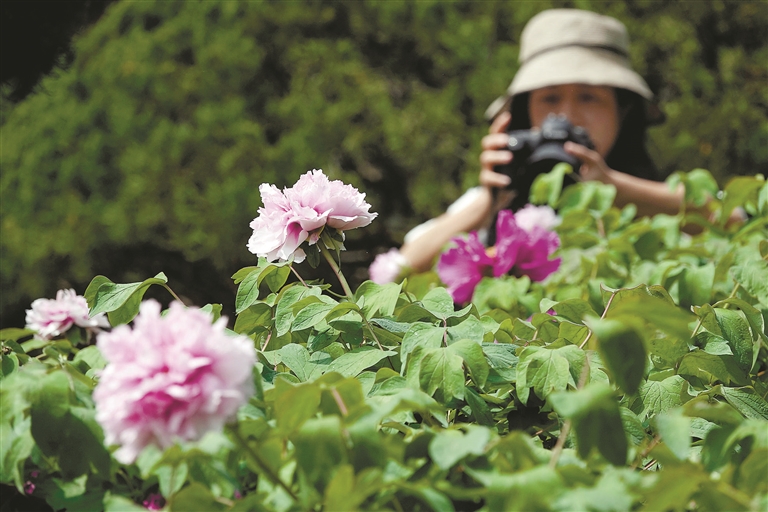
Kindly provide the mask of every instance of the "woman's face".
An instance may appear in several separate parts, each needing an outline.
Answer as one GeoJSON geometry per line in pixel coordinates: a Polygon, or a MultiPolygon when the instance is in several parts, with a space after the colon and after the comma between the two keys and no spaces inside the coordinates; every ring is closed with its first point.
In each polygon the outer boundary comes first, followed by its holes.
{"type": "Polygon", "coordinates": [[[564,114],[572,124],[585,128],[595,146],[596,150],[604,159],[614,144],[620,128],[620,115],[615,92],[613,88],[608,86],[598,86],[579,84],[568,84],[541,88],[531,92],[529,98],[529,112],[532,128],[539,128],[549,114],[564,114]]]}

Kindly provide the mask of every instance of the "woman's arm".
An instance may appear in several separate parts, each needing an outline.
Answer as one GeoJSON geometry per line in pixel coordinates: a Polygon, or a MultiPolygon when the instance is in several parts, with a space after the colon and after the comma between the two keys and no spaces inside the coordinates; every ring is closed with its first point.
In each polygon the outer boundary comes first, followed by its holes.
{"type": "MultiPolygon", "coordinates": [[[[658,182],[640,178],[611,169],[607,165],[603,159],[598,153],[583,146],[568,141],[564,147],[566,151],[580,159],[583,163],[580,170],[581,177],[586,180],[596,180],[616,186],[616,197],[614,202],[617,207],[622,207],[631,203],[637,207],[637,217],[652,216],[656,214],[664,214],[675,215],[679,213],[684,201],[684,188],[682,184],[672,190],[666,182],[658,182]]],[[[688,211],[696,212],[706,219],[712,220],[712,213],[706,204],[700,207],[689,208],[688,211]]],[[[730,215],[727,224],[737,223],[745,221],[743,214],[739,209],[735,209],[730,215]]],[[[701,231],[701,227],[693,224],[683,225],[683,230],[690,234],[695,234],[701,231]]]]}
{"type": "Polygon", "coordinates": [[[429,222],[427,226],[411,240],[407,240],[400,249],[400,253],[406,258],[410,267],[417,272],[422,272],[430,269],[436,256],[451,239],[458,234],[478,229],[484,225],[490,216],[491,206],[493,201],[490,189],[482,187],[467,204],[453,211],[447,212],[429,222]]]}
{"type": "Polygon", "coordinates": [[[638,217],[651,216],[660,213],[675,215],[680,211],[684,196],[684,190],[682,185],[672,191],[666,182],[658,182],[640,178],[624,173],[609,168],[600,154],[583,146],[568,141],[563,147],[566,151],[580,159],[583,163],[580,170],[581,177],[585,180],[594,180],[613,185],[616,187],[615,205],[620,208],[631,203],[636,204],[638,217]]]}

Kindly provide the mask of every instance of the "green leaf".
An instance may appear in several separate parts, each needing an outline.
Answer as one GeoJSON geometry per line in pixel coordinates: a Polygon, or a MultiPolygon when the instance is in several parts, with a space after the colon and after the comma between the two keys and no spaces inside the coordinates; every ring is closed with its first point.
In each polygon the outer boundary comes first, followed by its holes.
{"type": "Polygon", "coordinates": [[[311,303],[320,302],[318,298],[322,291],[316,287],[306,287],[297,285],[292,287],[284,288],[279,294],[275,309],[275,324],[277,336],[281,336],[289,332],[292,323],[297,311],[311,303]]]}
{"type": "MultiPolygon", "coordinates": [[[[173,461],[173,464],[162,464],[153,469],[152,473],[156,476],[158,480],[160,493],[164,496],[173,496],[186,482],[189,471],[188,463],[184,462],[173,461]]],[[[176,455],[181,456],[180,449],[176,455]]],[[[168,456],[167,451],[163,458],[168,456]]]]}
{"type": "Polygon", "coordinates": [[[481,425],[489,427],[493,427],[495,423],[493,416],[488,405],[482,397],[473,389],[469,387],[465,387],[465,392],[464,397],[472,412],[475,421],[481,425]]]}
{"type": "Polygon", "coordinates": [[[627,481],[632,482],[634,475],[623,473],[615,468],[607,467],[593,487],[578,487],[570,489],[561,495],[555,504],[555,510],[570,511],[585,511],[616,512],[632,510],[637,497],[627,481]]]}
{"type": "Polygon", "coordinates": [[[680,306],[687,308],[693,305],[701,305],[709,302],[712,295],[715,275],[715,265],[711,262],[705,265],[697,267],[684,267],[680,273],[678,279],[678,293],[680,306]]]}
{"type": "Polygon", "coordinates": [[[162,272],[153,277],[140,282],[125,284],[117,284],[110,282],[105,282],[99,286],[96,292],[90,312],[91,316],[101,313],[108,313],[110,324],[114,326],[126,323],[133,319],[139,311],[139,307],[144,294],[149,287],[154,284],[163,285],[167,283],[167,277],[162,272]]]}
{"type": "Polygon", "coordinates": [[[350,312],[355,312],[360,313],[361,311],[360,307],[356,304],[352,302],[341,302],[335,306],[329,311],[325,317],[325,322],[330,322],[345,315],[350,312]]]}
{"type": "Polygon", "coordinates": [[[200,310],[210,314],[212,322],[216,321],[221,317],[222,307],[224,307],[220,304],[213,304],[209,303],[201,307],[200,310]]]}
{"type": "Polygon", "coordinates": [[[462,358],[473,379],[478,386],[482,388],[484,386],[489,373],[489,366],[485,358],[482,347],[476,342],[469,340],[462,340],[449,345],[448,350],[456,354],[462,358]]]}
{"type": "Polygon", "coordinates": [[[561,163],[554,166],[552,170],[546,173],[539,174],[534,180],[530,190],[530,199],[533,204],[548,204],[550,207],[555,208],[562,192],[564,176],[573,172],[572,167],[567,164],[561,163]]]}
{"type": "Polygon", "coordinates": [[[273,324],[272,313],[272,309],[269,305],[262,303],[258,303],[252,305],[243,311],[237,316],[234,327],[234,331],[239,334],[249,335],[260,329],[269,330],[273,324]]]}
{"type": "Polygon", "coordinates": [[[428,351],[421,361],[419,373],[419,382],[421,389],[431,396],[438,392],[438,401],[446,402],[453,398],[463,399],[465,383],[462,358],[447,348],[436,348],[428,351]]]}
{"type": "Polygon", "coordinates": [[[282,288],[291,272],[290,267],[290,263],[286,262],[281,263],[273,263],[264,268],[258,277],[258,286],[261,286],[262,282],[267,284],[268,288],[273,292],[277,292],[282,288]]]}
{"type": "Polygon", "coordinates": [[[447,334],[445,328],[422,323],[413,323],[408,331],[404,335],[401,346],[401,357],[404,361],[410,353],[417,347],[430,348],[437,348],[441,346],[444,338],[447,334]]]}
{"type": "Polygon", "coordinates": [[[653,380],[649,378],[646,382],[642,383],[638,391],[644,408],[641,417],[647,417],[660,413],[681,405],[690,399],[685,390],[688,384],[683,378],[678,375],[674,375],[661,380],[653,380]]]}
{"type": "Polygon", "coordinates": [[[764,306],[768,307],[768,263],[764,260],[753,260],[731,267],[730,272],[736,282],[740,284],[748,293],[760,301],[764,306]]]}
{"type": "Polygon", "coordinates": [[[732,388],[723,386],[720,391],[725,400],[748,418],[757,419],[768,420],[768,402],[750,387],[732,388]]]}
{"type": "Polygon", "coordinates": [[[491,433],[488,428],[468,425],[464,434],[459,430],[450,429],[437,432],[430,442],[428,450],[430,457],[439,468],[447,470],[469,455],[482,455],[491,437],[491,433]]]}
{"type": "Polygon", "coordinates": [[[768,448],[759,448],[753,450],[739,467],[738,476],[733,479],[738,488],[742,490],[751,496],[761,493],[762,495],[768,494],[768,480],[765,475],[768,475],[768,448]]]}
{"type": "Polygon", "coordinates": [[[723,192],[722,207],[720,214],[720,222],[725,223],[734,209],[745,205],[749,202],[757,200],[758,192],[765,182],[756,179],[754,176],[737,176],[730,179],[726,185],[723,192]]]}
{"type": "Polygon", "coordinates": [[[73,364],[81,361],[88,365],[89,369],[99,370],[104,368],[106,366],[107,362],[99,350],[96,346],[89,346],[80,350],[73,359],[73,364]]]}
{"type": "Polygon", "coordinates": [[[448,327],[446,332],[448,345],[450,345],[456,341],[461,340],[472,340],[478,343],[482,343],[486,331],[483,323],[476,316],[470,316],[465,319],[456,325],[448,327]]]}
{"type": "Polygon", "coordinates": [[[299,344],[291,343],[280,348],[277,352],[280,356],[280,361],[284,364],[303,382],[312,380],[320,375],[329,369],[330,358],[327,354],[320,352],[316,352],[310,355],[306,348],[299,344]]]}
{"type": "Polygon", "coordinates": [[[146,508],[135,503],[129,499],[119,495],[113,495],[108,492],[105,496],[103,503],[104,507],[104,512],[146,512],[146,508]]]}
{"type": "Polygon", "coordinates": [[[698,398],[687,402],[683,407],[685,414],[694,418],[700,418],[719,425],[739,425],[743,420],[743,416],[732,406],[727,403],[716,401],[709,401],[707,397],[701,396],[698,398]]]}
{"type": "Polygon", "coordinates": [[[389,283],[382,285],[369,281],[364,281],[357,290],[355,294],[355,301],[360,307],[367,319],[377,316],[389,317],[393,314],[401,289],[401,284],[397,283],[389,283]],[[364,297],[363,301],[359,300],[364,297]]]}
{"type": "Polygon", "coordinates": [[[250,266],[239,269],[236,273],[231,276],[231,278],[234,282],[234,284],[240,284],[245,278],[247,276],[254,271],[259,270],[259,266],[250,266]]]}
{"type": "Polygon", "coordinates": [[[395,351],[383,351],[375,347],[367,346],[362,346],[344,354],[331,362],[326,371],[328,372],[335,371],[346,377],[352,377],[356,376],[364,370],[372,367],[385,358],[397,355],[395,351]]]}
{"type": "Polygon", "coordinates": [[[610,372],[618,387],[626,393],[631,394],[636,393],[644,377],[647,354],[643,338],[633,324],[633,318],[625,315],[621,317],[615,316],[605,319],[592,319],[585,321],[597,337],[598,349],[603,362],[610,372]]]}
{"type": "Polygon", "coordinates": [[[101,275],[96,275],[91,281],[85,291],[83,295],[87,302],[90,309],[92,310],[94,306],[96,300],[96,296],[99,289],[102,285],[107,283],[114,284],[111,280],[106,277],[101,275]]]}
{"type": "Polygon", "coordinates": [[[598,316],[587,300],[579,299],[568,299],[552,305],[552,307],[558,316],[560,316],[575,323],[582,323],[585,317],[590,316],[598,316]]]}
{"type": "Polygon", "coordinates": [[[674,408],[655,416],[655,423],[662,440],[666,445],[678,459],[683,460],[688,458],[691,446],[691,422],[690,418],[683,415],[682,409],[678,408],[674,408]]]}
{"type": "Polygon", "coordinates": [[[691,336],[691,329],[688,325],[696,319],[694,315],[682,308],[676,306],[672,301],[653,295],[653,287],[648,287],[646,290],[627,296],[622,293],[618,293],[606,318],[619,318],[634,317],[636,323],[640,318],[651,328],[660,330],[676,338],[688,341],[691,336]]]}
{"type": "Polygon", "coordinates": [[[555,411],[564,417],[572,420],[577,442],[578,453],[582,458],[586,458],[593,448],[597,448],[601,455],[614,465],[622,465],[626,464],[628,444],[617,401],[614,396],[614,391],[608,386],[602,383],[594,382],[577,391],[552,393],[549,398],[555,411]]]}
{"type": "Polygon", "coordinates": [[[300,331],[312,327],[325,320],[326,315],[339,304],[331,298],[320,296],[324,298],[319,302],[308,304],[299,310],[294,319],[291,328],[295,331],[300,331]]]}
{"type": "Polygon", "coordinates": [[[704,169],[695,169],[687,173],[677,172],[670,176],[667,181],[672,186],[677,183],[683,182],[685,189],[684,197],[686,202],[698,206],[703,206],[708,199],[716,196],[719,190],[716,180],[712,176],[710,172],[704,169]]]}
{"type": "Polygon", "coordinates": [[[186,512],[194,510],[219,511],[227,510],[228,507],[217,500],[208,487],[198,482],[192,482],[191,484],[180,491],[171,498],[169,502],[169,509],[173,512],[186,512]]]}
{"type": "Polygon", "coordinates": [[[685,510],[691,500],[692,494],[705,482],[709,481],[709,476],[701,470],[700,466],[685,461],[685,463],[664,469],[664,477],[657,478],[653,486],[644,493],[646,497],[643,510],[650,512],[664,510],[685,510]]]}
{"type": "Polygon", "coordinates": [[[302,426],[291,438],[295,447],[296,459],[299,469],[306,475],[307,481],[314,485],[317,490],[322,492],[334,474],[335,468],[342,464],[348,463],[347,452],[342,435],[342,429],[341,418],[336,414],[308,420],[302,426]]]}
{"type": "Polygon", "coordinates": [[[685,355],[680,361],[677,374],[695,376],[712,385],[718,381],[726,385],[733,383],[743,385],[748,381],[746,375],[737,363],[733,356],[725,355],[715,355],[699,350],[695,350],[685,355]]]}
{"type": "Polygon", "coordinates": [[[29,329],[11,328],[5,328],[0,331],[0,339],[4,342],[8,342],[10,341],[15,342],[22,338],[35,334],[35,331],[29,329]]]}
{"type": "Polygon", "coordinates": [[[294,386],[279,380],[276,389],[275,406],[274,413],[277,423],[278,428],[288,433],[293,432],[307,420],[315,415],[320,403],[321,396],[321,392],[319,387],[313,383],[294,386]]]}
{"type": "MultiPolygon", "coordinates": [[[[241,278],[236,297],[235,304],[235,310],[236,314],[240,314],[256,302],[259,296],[259,283],[258,279],[263,269],[256,267],[246,267],[252,270],[246,274],[234,275],[241,278]]],[[[242,269],[241,272],[245,271],[247,269],[242,269]]]]}
{"type": "Polygon", "coordinates": [[[750,371],[753,365],[754,360],[753,356],[754,345],[749,324],[742,312],[728,309],[718,308],[714,308],[717,323],[722,333],[724,339],[729,342],[735,357],[741,368],[746,371],[750,371]]]}
{"type": "Polygon", "coordinates": [[[520,354],[517,369],[517,394],[522,403],[526,404],[529,396],[529,388],[533,388],[539,398],[546,399],[552,392],[565,390],[569,383],[574,383],[569,371],[570,367],[568,359],[557,351],[533,346],[528,346],[520,354]]]}

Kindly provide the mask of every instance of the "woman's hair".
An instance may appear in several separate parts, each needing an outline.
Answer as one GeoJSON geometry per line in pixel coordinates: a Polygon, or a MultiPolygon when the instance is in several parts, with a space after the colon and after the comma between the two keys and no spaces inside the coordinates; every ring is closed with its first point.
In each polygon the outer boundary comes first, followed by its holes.
{"type": "MultiPolygon", "coordinates": [[[[661,181],[657,168],[649,156],[646,146],[646,138],[647,120],[645,108],[645,100],[638,94],[625,89],[615,88],[618,107],[620,113],[624,113],[619,133],[613,146],[605,159],[606,163],[610,168],[638,177],[656,181],[661,181]]],[[[512,119],[508,130],[531,129],[531,124],[529,114],[529,93],[521,93],[514,97],[510,107],[512,119]]]]}

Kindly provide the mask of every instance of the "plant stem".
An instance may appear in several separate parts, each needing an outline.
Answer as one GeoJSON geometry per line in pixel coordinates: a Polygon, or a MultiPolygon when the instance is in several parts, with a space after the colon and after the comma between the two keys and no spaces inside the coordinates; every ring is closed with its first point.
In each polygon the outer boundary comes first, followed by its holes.
{"type": "MultiPolygon", "coordinates": [[[[617,292],[614,291],[608,301],[604,310],[603,314],[601,315],[601,319],[604,319],[611,304],[617,292]]],[[[579,345],[579,348],[582,349],[584,348],[594,332],[590,329],[588,334],[584,341],[579,345]]]]}
{"type": "Polygon", "coordinates": [[[174,299],[186,306],[188,306],[170,287],[166,284],[161,285],[174,297],[174,299]]]}
{"type": "Polygon", "coordinates": [[[571,426],[571,420],[569,419],[564,422],[559,436],[555,445],[552,450],[552,455],[549,464],[549,468],[555,468],[563,449],[569,433],[571,426]]]}
{"type": "Polygon", "coordinates": [[[234,428],[229,429],[236,440],[243,448],[246,452],[265,474],[272,483],[280,486],[294,501],[298,502],[299,500],[295,494],[263,460],[260,455],[251,448],[245,439],[243,439],[235,426],[234,428]]]}
{"type": "Polygon", "coordinates": [[[354,296],[349,286],[333,256],[325,245],[321,242],[316,245],[318,245],[321,253],[329,264],[340,283],[347,297],[350,301],[354,302],[354,296]]]}
{"type": "MultiPolygon", "coordinates": [[[[555,468],[562,452],[571,427],[571,420],[567,419],[563,424],[560,434],[555,445],[552,450],[552,455],[549,464],[549,468],[555,468]]],[[[589,354],[586,354],[583,367],[577,385],[577,389],[582,389],[586,383],[590,371],[589,354]]]]}
{"type": "Polygon", "coordinates": [[[293,273],[299,280],[304,286],[304,287],[308,288],[309,287],[306,283],[294,268],[292,264],[288,266],[293,273]]]}

